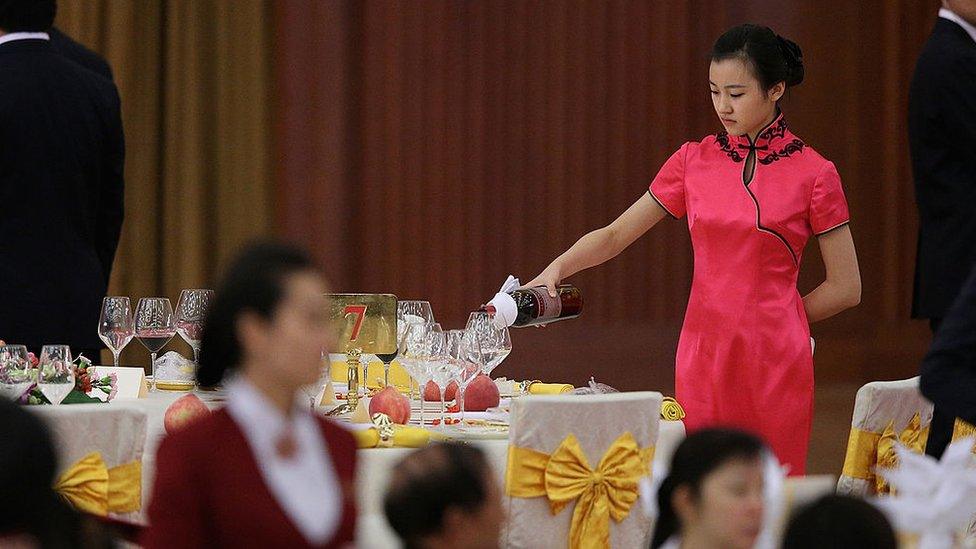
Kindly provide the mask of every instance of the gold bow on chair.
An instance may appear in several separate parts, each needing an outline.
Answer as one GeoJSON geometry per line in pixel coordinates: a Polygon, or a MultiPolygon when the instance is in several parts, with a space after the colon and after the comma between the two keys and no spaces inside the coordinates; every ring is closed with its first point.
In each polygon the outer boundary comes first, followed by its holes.
{"type": "MultiPolygon", "coordinates": [[[[929,425],[921,429],[920,422],[920,414],[916,413],[909,422],[905,429],[898,435],[894,430],[894,422],[890,421],[882,433],[878,442],[877,451],[876,469],[895,469],[898,465],[898,459],[895,450],[896,444],[900,443],[912,451],[920,454],[924,452],[929,430],[929,425]]],[[[889,485],[881,475],[875,475],[875,481],[876,493],[881,494],[888,493],[890,489],[889,485]]]]}
{"type": "Polygon", "coordinates": [[[610,518],[617,522],[624,520],[638,496],[638,481],[642,476],[649,475],[655,447],[640,449],[631,433],[625,432],[612,443],[603,456],[596,470],[591,469],[575,435],[569,434],[551,455],[531,449],[509,446],[506,489],[509,496],[525,498],[546,496],[553,515],[557,514],[571,502],[576,501],[570,528],[569,545],[572,549],[583,548],[609,547],[610,518]]]}
{"type": "Polygon", "coordinates": [[[141,510],[141,462],[136,461],[108,469],[98,452],[94,452],[85,456],[59,477],[54,486],[55,490],[73,506],[80,511],[100,516],[106,516],[109,512],[118,513],[129,513],[141,510]]]}

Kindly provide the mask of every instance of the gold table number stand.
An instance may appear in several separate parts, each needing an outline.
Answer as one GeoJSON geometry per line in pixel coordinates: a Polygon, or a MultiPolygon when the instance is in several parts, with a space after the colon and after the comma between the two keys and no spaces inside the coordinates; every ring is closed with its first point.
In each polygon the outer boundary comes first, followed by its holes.
{"type": "Polygon", "coordinates": [[[353,412],[358,405],[359,375],[360,359],[363,354],[391,354],[397,350],[397,297],[391,294],[327,294],[331,304],[331,315],[336,331],[338,349],[346,354],[347,372],[347,401],[328,415],[339,415],[353,412]]]}

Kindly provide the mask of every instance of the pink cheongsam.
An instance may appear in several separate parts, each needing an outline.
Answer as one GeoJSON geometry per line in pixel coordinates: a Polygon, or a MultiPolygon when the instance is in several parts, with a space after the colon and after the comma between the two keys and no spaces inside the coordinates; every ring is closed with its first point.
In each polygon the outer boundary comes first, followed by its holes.
{"type": "Polygon", "coordinates": [[[841,227],[849,221],[848,208],[836,167],[790,132],[781,113],[752,143],[747,136],[711,135],[699,142],[688,142],[669,158],[650,185],[650,194],[672,217],[686,216],[694,252],[694,278],[676,357],[676,397],[687,412],[686,425],[689,432],[705,427],[726,426],[747,430],[762,437],[794,476],[804,474],[812,418],[814,379],[808,320],[796,283],[802,253],[809,238],[841,227]]]}

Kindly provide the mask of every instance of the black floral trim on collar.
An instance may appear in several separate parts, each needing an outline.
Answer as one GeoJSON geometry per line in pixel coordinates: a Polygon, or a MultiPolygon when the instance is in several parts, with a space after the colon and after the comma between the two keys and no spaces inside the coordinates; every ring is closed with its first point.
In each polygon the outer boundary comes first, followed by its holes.
{"type": "Polygon", "coordinates": [[[723,132],[716,135],[716,142],[720,147],[720,149],[724,152],[736,163],[744,161],[744,159],[735,148],[731,145],[728,133],[727,132],[723,132]]]}
{"type": "Polygon", "coordinates": [[[801,153],[806,144],[803,141],[795,137],[792,141],[778,151],[769,152],[766,156],[758,159],[761,165],[767,165],[795,154],[801,153]]]}
{"type": "Polygon", "coordinates": [[[787,124],[784,116],[779,116],[778,122],[765,130],[758,135],[757,141],[763,139],[770,140],[774,138],[780,138],[784,137],[787,129],[787,124]]]}

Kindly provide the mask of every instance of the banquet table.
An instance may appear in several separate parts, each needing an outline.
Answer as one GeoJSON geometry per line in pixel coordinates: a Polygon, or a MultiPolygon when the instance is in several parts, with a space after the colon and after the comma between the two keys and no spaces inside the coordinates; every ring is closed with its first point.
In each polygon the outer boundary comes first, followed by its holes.
{"type": "MultiPolygon", "coordinates": [[[[148,504],[155,468],[156,450],[165,433],[163,422],[167,406],[186,393],[157,391],[142,399],[120,400],[102,404],[80,404],[53,406],[34,406],[30,407],[48,422],[55,436],[63,471],[89,452],[99,451],[109,466],[142,459],[143,512],[148,504]]],[[[395,547],[395,539],[382,515],[382,499],[392,466],[410,452],[410,448],[376,448],[359,450],[357,472],[357,494],[359,513],[357,535],[359,547],[395,547]]],[[[463,433],[456,433],[451,436],[483,449],[501,486],[503,484],[508,443],[504,436],[492,438],[473,436],[467,441],[463,433]]],[[[660,471],[685,433],[683,422],[661,420],[654,461],[654,471],[660,471]]],[[[196,391],[197,396],[212,408],[223,406],[223,397],[220,393],[196,391]]],[[[122,516],[129,519],[144,521],[144,512],[122,516]]]]}

